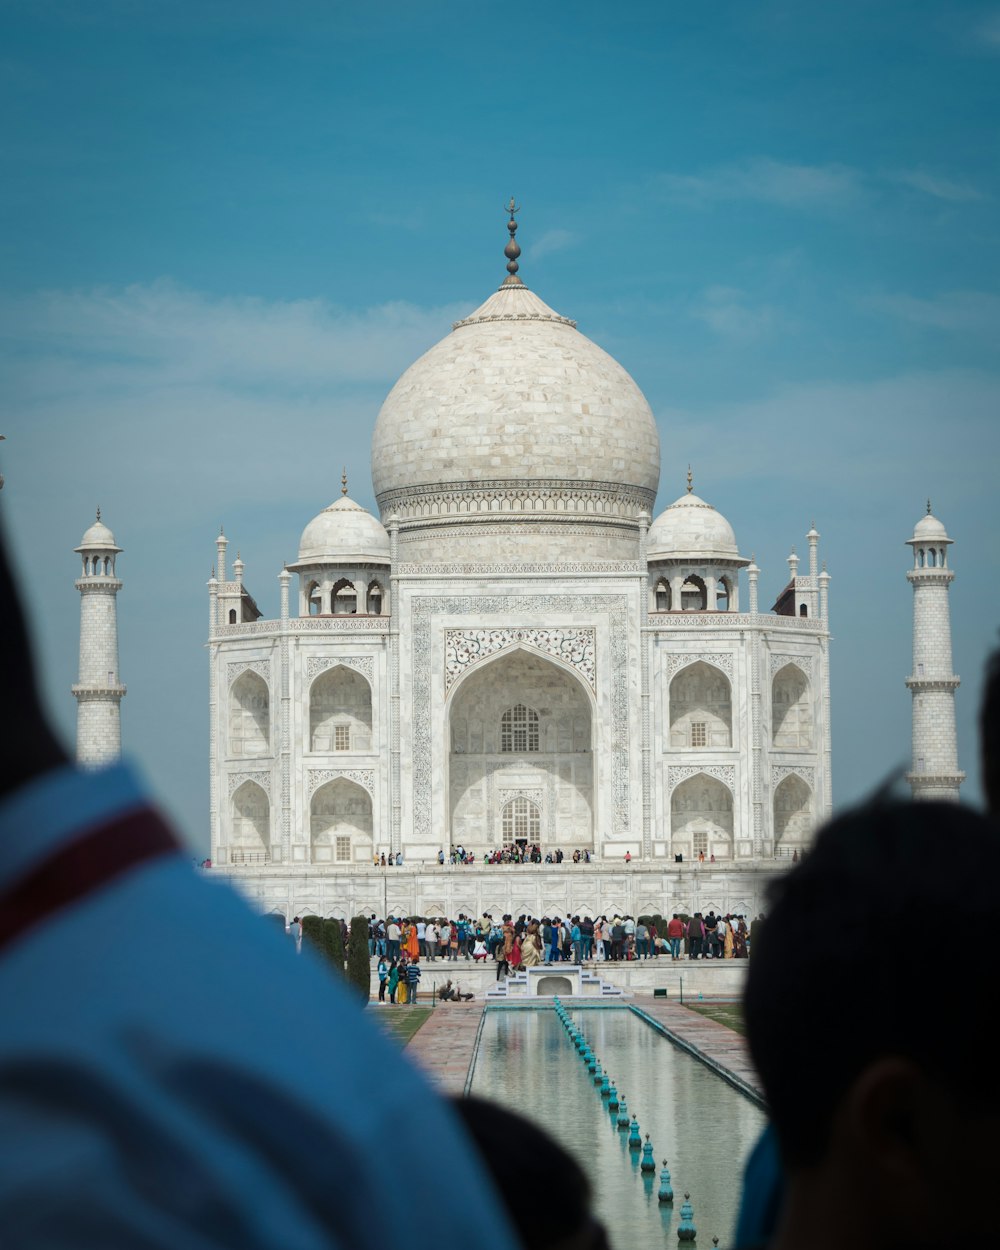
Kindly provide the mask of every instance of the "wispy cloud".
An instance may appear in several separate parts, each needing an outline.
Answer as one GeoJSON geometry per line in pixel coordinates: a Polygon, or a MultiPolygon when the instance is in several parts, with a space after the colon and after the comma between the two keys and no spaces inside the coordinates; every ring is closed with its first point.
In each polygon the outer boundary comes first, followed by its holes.
{"type": "Polygon", "coordinates": [[[147,285],[77,291],[57,291],[0,299],[0,329],[10,350],[7,367],[52,386],[59,374],[60,362],[76,371],[81,365],[91,372],[168,386],[222,381],[234,385],[301,386],[303,381],[332,385],[393,379],[411,361],[447,331],[454,316],[467,314],[467,307],[425,308],[398,302],[357,310],[341,309],[322,300],[270,301],[254,297],[214,297],[164,280],[147,285]],[[45,372],[38,368],[38,357],[46,358],[45,372]]]}
{"type": "Polygon", "coordinates": [[[868,297],[864,304],[871,309],[921,326],[967,334],[994,336],[1000,335],[1000,297],[990,292],[974,291],[954,291],[942,293],[933,297],[920,297],[905,293],[878,293],[868,297]]]}
{"type": "Polygon", "coordinates": [[[537,260],[546,255],[571,248],[579,244],[582,240],[582,235],[567,229],[556,228],[545,232],[529,247],[528,252],[531,259],[537,260]]]}
{"type": "Polygon", "coordinates": [[[742,342],[746,342],[766,336],[775,328],[780,319],[776,309],[768,304],[754,304],[749,301],[745,292],[737,288],[718,285],[707,288],[701,297],[688,309],[692,315],[721,337],[742,342]]]}
{"type": "Polygon", "coordinates": [[[842,164],[815,165],[785,162],[766,157],[758,157],[739,162],[724,164],[693,174],[662,173],[655,180],[662,194],[671,199],[693,203],[738,200],[750,200],[790,207],[832,206],[857,199],[862,191],[862,180],[858,171],[842,164]]]}
{"type": "Polygon", "coordinates": [[[923,169],[897,170],[888,176],[896,182],[941,200],[957,203],[976,201],[984,198],[983,194],[970,184],[956,181],[929,173],[923,169]]]}
{"type": "Polygon", "coordinates": [[[993,13],[982,20],[976,28],[974,34],[976,41],[979,45],[1000,53],[1000,13],[993,13]]]}

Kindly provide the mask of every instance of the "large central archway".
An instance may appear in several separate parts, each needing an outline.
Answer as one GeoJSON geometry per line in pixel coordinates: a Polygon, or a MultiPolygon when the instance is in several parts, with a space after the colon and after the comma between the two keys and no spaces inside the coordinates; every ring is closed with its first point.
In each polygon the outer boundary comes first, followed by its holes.
{"type": "Polygon", "coordinates": [[[468,674],[455,689],[449,705],[449,815],[451,844],[478,850],[503,844],[512,829],[524,834],[524,840],[552,849],[593,848],[594,792],[593,715],[590,695],[575,674],[533,651],[514,649],[486,662],[468,674]]]}

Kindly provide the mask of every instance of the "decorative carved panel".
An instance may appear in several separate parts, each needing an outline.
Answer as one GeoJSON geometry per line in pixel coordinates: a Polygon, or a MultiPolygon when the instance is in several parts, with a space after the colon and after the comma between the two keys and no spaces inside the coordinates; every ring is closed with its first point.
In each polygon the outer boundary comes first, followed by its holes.
{"type": "Polygon", "coordinates": [[[337,665],[341,665],[359,672],[372,684],[374,679],[374,661],[372,656],[340,656],[326,657],[312,656],[307,659],[306,672],[307,681],[311,682],[317,675],[337,665]]]}
{"type": "Polygon", "coordinates": [[[229,686],[246,670],[252,670],[268,684],[270,684],[270,659],[256,659],[242,662],[232,662],[227,664],[227,682],[229,686]]]}
{"type": "Polygon", "coordinates": [[[669,795],[678,784],[694,776],[703,773],[725,784],[731,792],[735,792],[735,765],[729,764],[717,764],[693,765],[672,765],[667,767],[667,791],[669,795]]]}
{"type": "Polygon", "coordinates": [[[596,649],[594,629],[572,629],[528,627],[445,631],[445,688],[449,688],[458,677],[478,662],[509,647],[524,644],[567,663],[583,676],[592,689],[596,689],[595,655],[596,649]]]}
{"type": "Polygon", "coordinates": [[[270,774],[265,771],[245,771],[228,774],[228,792],[230,799],[238,788],[247,781],[251,781],[259,786],[270,799],[270,774]]]}
{"type": "Polygon", "coordinates": [[[311,797],[319,787],[331,781],[342,778],[358,784],[367,791],[370,795],[374,795],[375,781],[375,769],[308,769],[307,774],[307,793],[311,797]]]}

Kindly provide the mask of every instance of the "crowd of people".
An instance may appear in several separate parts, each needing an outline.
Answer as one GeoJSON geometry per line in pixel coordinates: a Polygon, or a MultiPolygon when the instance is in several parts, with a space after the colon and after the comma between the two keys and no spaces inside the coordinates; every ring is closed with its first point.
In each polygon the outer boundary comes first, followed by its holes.
{"type": "Polygon", "coordinates": [[[460,913],[457,918],[405,919],[391,916],[382,921],[373,914],[369,921],[369,954],[378,961],[379,1001],[396,1002],[399,983],[410,980],[419,985],[419,961],[495,961],[497,979],[523,968],[555,963],[624,962],[664,957],[697,959],[747,958],[751,934],[744,915],[717,915],[711,910],[706,916],[699,912],[689,918],[676,914],[658,930],[655,920],[645,916],[553,917],[532,918],[524,913],[515,920],[508,914],[497,920],[487,912],[476,919],[460,913]]]}

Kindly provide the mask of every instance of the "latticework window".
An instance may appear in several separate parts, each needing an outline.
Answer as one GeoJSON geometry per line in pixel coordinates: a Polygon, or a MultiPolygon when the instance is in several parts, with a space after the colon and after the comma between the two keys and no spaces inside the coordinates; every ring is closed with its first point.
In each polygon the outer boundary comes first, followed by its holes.
{"type": "Polygon", "coordinates": [[[693,830],[693,852],[696,856],[700,853],[708,853],[708,835],[706,830],[693,830]]]}
{"type": "Polygon", "coordinates": [[[350,862],[351,858],[351,837],[338,835],[335,840],[335,856],[337,862],[350,862]]]}
{"type": "Polygon", "coordinates": [[[690,724],[691,734],[691,747],[707,747],[707,722],[695,721],[690,724]]]}
{"type": "Polygon", "coordinates": [[[501,752],[539,752],[539,718],[536,711],[519,704],[503,713],[501,728],[501,752]]]}
{"type": "Polygon", "coordinates": [[[350,726],[344,725],[337,725],[334,731],[334,749],[338,751],[345,751],[350,750],[350,726]]]}
{"type": "Polygon", "coordinates": [[[504,807],[502,813],[502,831],[504,842],[510,842],[524,838],[535,844],[540,838],[540,814],[538,806],[525,797],[518,797],[509,801],[504,807]]]}

